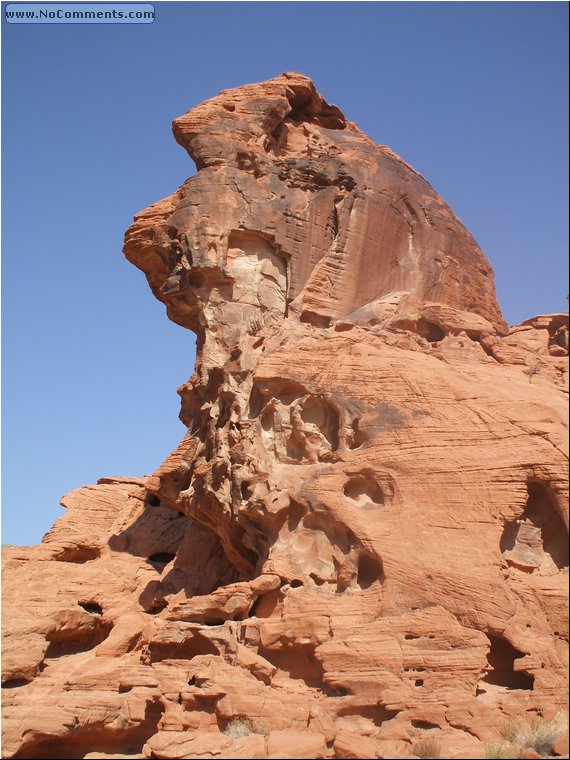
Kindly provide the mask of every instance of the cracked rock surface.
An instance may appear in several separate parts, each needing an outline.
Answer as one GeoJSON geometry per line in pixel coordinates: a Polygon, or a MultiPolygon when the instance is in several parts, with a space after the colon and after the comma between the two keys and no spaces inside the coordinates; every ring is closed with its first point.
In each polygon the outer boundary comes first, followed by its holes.
{"type": "Polygon", "coordinates": [[[481,757],[484,743],[497,740],[500,718],[554,716],[567,702],[568,491],[567,450],[568,315],[540,315],[509,329],[496,302],[492,269],[471,235],[427,182],[388,148],[376,144],[319,94],[309,78],[292,72],[262,83],[225,91],[174,121],[174,134],[199,169],[177,192],[140,213],[126,233],[125,256],[140,269],[170,318],[198,335],[195,373],[179,391],[187,435],[152,475],[145,478],[106,478],[63,497],[67,511],[37,547],[3,549],[3,756],[11,758],[360,758],[405,756],[419,736],[434,736],[446,757],[481,757]]]}

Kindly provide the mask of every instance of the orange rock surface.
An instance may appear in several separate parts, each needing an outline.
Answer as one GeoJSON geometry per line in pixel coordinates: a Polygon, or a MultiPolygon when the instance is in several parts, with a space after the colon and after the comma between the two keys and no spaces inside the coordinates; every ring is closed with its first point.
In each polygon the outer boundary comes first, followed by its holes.
{"type": "Polygon", "coordinates": [[[174,136],[194,160],[199,171],[171,196],[140,213],[126,235],[125,254],[141,270],[171,319],[197,333],[197,363],[190,381],[179,389],[187,435],[155,473],[144,479],[108,478],[63,497],[67,511],[37,547],[3,550],[3,756],[13,758],[361,758],[406,756],[419,737],[434,736],[444,757],[482,757],[485,742],[496,741],[501,718],[552,716],[567,706],[568,615],[567,314],[540,315],[508,329],[495,298],[492,269],[470,234],[426,181],[392,151],[376,144],[319,95],[309,78],[286,73],[267,82],[225,91],[174,121],[174,136]]]}

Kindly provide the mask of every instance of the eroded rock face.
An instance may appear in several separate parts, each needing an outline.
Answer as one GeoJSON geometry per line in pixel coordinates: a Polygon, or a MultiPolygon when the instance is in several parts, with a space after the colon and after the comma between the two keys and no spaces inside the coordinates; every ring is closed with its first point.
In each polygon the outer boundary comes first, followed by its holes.
{"type": "Polygon", "coordinates": [[[7,757],[374,757],[397,757],[425,732],[437,737],[446,756],[475,756],[484,741],[496,739],[500,716],[554,714],[563,706],[566,694],[568,533],[566,403],[567,315],[545,315],[508,330],[496,301],[491,268],[470,235],[425,180],[386,147],[376,145],[317,93],[311,80],[298,74],[286,74],[264,83],[224,92],[173,122],[175,136],[195,160],[199,172],[171,196],[138,215],[126,235],[125,254],[143,272],[172,319],[198,334],[198,354],[194,376],[179,390],[187,436],[151,477],[139,480],[109,479],[66,496],[68,511],[37,548],[6,550],[3,659],[5,752],[7,757]]]}

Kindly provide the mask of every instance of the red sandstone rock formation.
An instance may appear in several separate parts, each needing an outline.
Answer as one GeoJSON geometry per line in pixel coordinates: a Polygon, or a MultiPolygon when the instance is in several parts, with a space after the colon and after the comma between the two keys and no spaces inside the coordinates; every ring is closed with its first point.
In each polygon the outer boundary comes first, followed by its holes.
{"type": "Polygon", "coordinates": [[[199,169],[175,194],[140,213],[126,235],[125,254],[143,273],[171,319],[197,333],[198,353],[194,376],[179,391],[187,434],[174,453],[147,479],[106,479],[64,497],[67,513],[37,547],[7,549],[4,558],[4,757],[22,758],[199,758],[362,758],[403,756],[421,735],[436,736],[445,757],[481,757],[484,742],[496,739],[500,717],[552,715],[566,704],[568,524],[565,386],[568,331],[566,315],[539,316],[508,330],[496,301],[491,268],[472,237],[425,180],[388,148],[377,145],[317,93],[311,80],[298,74],[286,74],[264,83],[226,91],[174,121],[174,134],[199,169]]]}

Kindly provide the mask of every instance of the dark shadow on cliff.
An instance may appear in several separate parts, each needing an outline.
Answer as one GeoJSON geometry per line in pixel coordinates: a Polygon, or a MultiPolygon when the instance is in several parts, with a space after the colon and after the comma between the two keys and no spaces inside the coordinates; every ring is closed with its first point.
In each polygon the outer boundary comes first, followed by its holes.
{"type": "Polygon", "coordinates": [[[146,498],[144,510],[128,528],[111,537],[108,542],[112,551],[127,552],[138,557],[143,557],[156,572],[156,578],[149,582],[138,599],[145,612],[156,614],[166,606],[165,596],[184,591],[187,597],[208,594],[220,586],[239,580],[239,573],[228,559],[219,538],[211,531],[177,511],[163,505],[157,497],[149,493],[146,498]]]}

